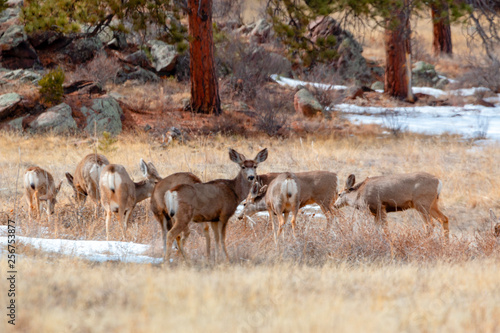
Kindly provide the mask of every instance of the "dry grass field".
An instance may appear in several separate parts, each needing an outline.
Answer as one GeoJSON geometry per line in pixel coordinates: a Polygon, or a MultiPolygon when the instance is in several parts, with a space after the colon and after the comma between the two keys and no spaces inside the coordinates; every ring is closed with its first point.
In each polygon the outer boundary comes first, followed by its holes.
{"type": "MultiPolygon", "coordinates": [[[[331,226],[325,227],[325,218],[299,214],[297,240],[292,237],[289,224],[285,229],[285,237],[275,246],[267,219],[257,217],[255,226],[245,225],[233,217],[228,228],[228,247],[231,263],[207,264],[204,255],[204,240],[194,228],[186,249],[193,262],[187,267],[177,255],[171,265],[128,264],[119,262],[97,263],[69,256],[43,253],[31,246],[19,246],[18,251],[18,320],[14,330],[28,332],[152,332],[176,329],[189,332],[336,331],[403,331],[496,332],[500,330],[500,243],[492,234],[488,213],[489,208],[500,211],[498,144],[480,147],[454,136],[426,137],[407,134],[400,138],[388,136],[353,136],[345,138],[304,138],[274,139],[212,136],[195,138],[184,145],[176,143],[165,148],[146,135],[121,135],[112,147],[117,149],[106,154],[111,162],[124,164],[135,180],[141,179],[138,163],[141,157],[154,163],[162,177],[178,171],[192,171],[204,180],[235,176],[239,168],[229,161],[227,150],[229,146],[250,157],[266,146],[269,150],[269,159],[259,166],[258,172],[283,171],[327,170],[338,172],[340,187],[349,173],[355,173],[360,181],[366,176],[399,172],[426,171],[439,176],[444,183],[440,203],[443,211],[450,219],[451,239],[445,242],[438,226],[430,237],[423,230],[419,215],[412,211],[389,214],[390,236],[385,235],[366,214],[345,207],[331,226]]],[[[50,238],[105,240],[104,217],[102,213],[95,219],[91,203],[76,210],[68,183],[63,184],[53,221],[28,222],[26,208],[20,189],[23,171],[30,165],[38,165],[52,172],[56,180],[62,180],[66,171],[73,171],[80,158],[94,150],[94,141],[68,137],[29,137],[12,134],[0,134],[0,210],[3,217],[8,214],[21,224],[19,235],[50,238]]],[[[161,257],[160,229],[149,212],[149,202],[144,202],[136,206],[126,240],[151,245],[150,256],[161,257]]],[[[3,278],[0,283],[0,304],[6,303],[7,282],[3,278]]],[[[111,240],[121,240],[121,232],[117,224],[113,222],[111,240]]],[[[11,329],[4,319],[0,330],[11,329]]],[[[2,257],[1,267],[7,267],[6,257],[2,257]]]]}
{"type": "MultiPolygon", "coordinates": [[[[5,278],[7,265],[6,251],[0,252],[0,304],[3,309],[0,332],[158,332],[163,331],[202,332],[500,332],[500,241],[493,236],[489,212],[490,207],[500,216],[500,143],[480,145],[456,136],[447,135],[431,137],[404,133],[399,137],[383,134],[379,128],[351,131],[347,126],[341,134],[280,138],[209,135],[192,137],[187,143],[174,142],[166,147],[153,137],[143,133],[123,134],[104,153],[112,163],[123,164],[136,182],[140,179],[139,158],[153,162],[162,177],[181,171],[191,171],[205,181],[236,176],[239,168],[228,159],[228,148],[233,148],[251,158],[261,149],[268,147],[270,155],[257,172],[327,170],[338,173],[340,190],[349,174],[354,173],[359,182],[369,176],[418,171],[426,171],[439,177],[443,182],[439,207],[450,219],[450,240],[444,240],[438,225],[430,236],[423,229],[421,219],[415,211],[389,214],[389,236],[373,224],[373,217],[347,207],[338,212],[334,222],[327,226],[324,217],[299,213],[297,239],[293,238],[289,224],[276,247],[267,218],[254,218],[255,224],[245,225],[233,217],[228,227],[227,246],[231,261],[227,263],[207,263],[204,252],[206,243],[195,225],[185,248],[192,261],[187,266],[177,253],[170,265],[132,264],[118,261],[99,263],[72,256],[43,252],[33,246],[18,244],[17,250],[16,327],[6,323],[8,282],[5,278]]],[[[23,173],[29,166],[37,165],[51,172],[57,181],[63,180],[65,171],[73,173],[81,158],[97,149],[93,138],[20,135],[0,132],[0,224],[7,224],[7,216],[17,221],[17,236],[105,241],[104,213],[99,211],[97,217],[91,202],[80,208],[75,205],[70,186],[64,180],[52,222],[44,214],[40,221],[29,221],[22,189],[23,173]]],[[[143,87],[109,86],[108,90],[128,96],[131,104],[141,110],[158,109],[181,105],[181,100],[189,95],[188,85],[167,81],[159,85],[143,87]]],[[[162,256],[161,233],[147,200],[137,205],[132,215],[126,241],[150,245],[149,256],[158,258],[162,256]]],[[[480,61],[478,48],[469,48],[460,26],[453,26],[454,59],[432,59],[438,70],[453,78],[480,61]]],[[[380,31],[362,30],[365,57],[383,64],[384,56],[380,31]]],[[[423,17],[413,28],[418,34],[417,51],[421,60],[430,60],[431,22],[423,17]]],[[[260,15],[262,1],[250,1],[246,3],[245,21],[252,21],[260,15]]],[[[110,240],[121,241],[121,231],[115,219],[111,226],[110,240]]],[[[162,112],[162,119],[151,119],[159,128],[170,126],[170,119],[162,112]]],[[[27,95],[39,93],[33,88],[24,88],[27,95]]]]}

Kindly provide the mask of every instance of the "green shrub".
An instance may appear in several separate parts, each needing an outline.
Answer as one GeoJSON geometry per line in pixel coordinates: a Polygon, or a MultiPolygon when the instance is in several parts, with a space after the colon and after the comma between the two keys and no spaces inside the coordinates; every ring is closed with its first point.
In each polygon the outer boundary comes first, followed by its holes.
{"type": "Polygon", "coordinates": [[[45,103],[50,105],[54,105],[62,101],[64,95],[63,84],[65,79],[65,75],[63,70],[59,67],[56,69],[51,71],[42,78],[38,83],[40,87],[39,91],[45,103]]]}
{"type": "Polygon", "coordinates": [[[105,154],[111,153],[117,150],[117,148],[115,145],[118,140],[112,136],[109,132],[104,131],[102,134],[102,137],[98,140],[98,144],[97,149],[101,152],[105,154]]]}

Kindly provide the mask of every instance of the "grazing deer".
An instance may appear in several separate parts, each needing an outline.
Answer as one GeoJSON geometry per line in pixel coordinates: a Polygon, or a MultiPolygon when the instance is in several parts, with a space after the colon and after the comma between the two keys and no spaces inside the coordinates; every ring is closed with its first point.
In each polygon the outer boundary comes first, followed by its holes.
{"type": "MultiPolygon", "coordinates": [[[[173,221],[173,228],[167,233],[165,261],[170,258],[170,253],[173,242],[179,234],[187,229],[190,222],[211,222],[216,244],[216,261],[219,257],[220,240],[226,259],[229,259],[225,243],[226,229],[229,218],[233,215],[238,205],[248,194],[252,183],[257,176],[256,171],[258,165],[266,160],[268,155],[267,148],[260,151],[253,160],[247,160],[243,155],[230,148],[229,153],[230,160],[240,165],[240,171],[234,180],[218,179],[206,183],[188,184],[179,185],[166,192],[164,198],[167,211],[173,221]]],[[[181,243],[179,248],[184,255],[181,243]]]]}
{"type": "Polygon", "coordinates": [[[358,209],[368,208],[375,217],[375,222],[380,223],[386,227],[386,222],[387,212],[395,212],[413,208],[419,212],[427,224],[431,224],[431,217],[435,218],[442,224],[446,238],[449,237],[449,231],[448,218],[438,209],[438,201],[442,186],[442,182],[436,177],[428,173],[420,172],[421,173],[400,174],[367,178],[362,182],[355,185],[355,177],[352,173],[347,179],[344,190],[340,194],[335,204],[335,208],[340,208],[346,205],[352,206],[358,209]]]}
{"type": "Polygon", "coordinates": [[[296,175],[289,172],[279,174],[269,185],[261,186],[257,181],[253,184],[252,188],[247,198],[246,206],[254,204],[257,202],[264,202],[267,208],[273,228],[273,231],[275,243],[281,232],[283,227],[287,222],[289,213],[292,212],[292,217],[291,221],[294,237],[296,237],[295,228],[295,224],[300,204],[301,189],[300,182],[296,175]],[[276,215],[279,223],[279,227],[276,234],[274,223],[274,216],[276,215]]]}
{"type": "Polygon", "coordinates": [[[494,227],[493,232],[495,236],[496,237],[500,237],[500,219],[498,219],[492,209],[490,209],[490,217],[493,224],[494,222],[494,227]]]}
{"type": "Polygon", "coordinates": [[[48,172],[38,167],[31,167],[26,170],[24,177],[25,196],[29,206],[30,212],[30,219],[33,212],[37,218],[41,217],[41,201],[47,201],[48,211],[49,218],[54,212],[55,205],[57,202],[56,197],[60,190],[62,183],[62,181],[56,186],[52,175],[48,172]]]}
{"type": "Polygon", "coordinates": [[[99,183],[101,198],[101,202],[106,211],[106,230],[107,240],[109,240],[109,223],[111,219],[111,212],[118,214],[118,220],[122,227],[123,238],[125,238],[129,217],[136,204],[150,197],[153,191],[155,184],[161,180],[155,167],[151,162],[147,164],[141,158],[140,163],[140,167],[143,174],[147,179],[136,183],[132,181],[126,170],[122,165],[112,164],[106,165],[102,170],[99,183]]]}
{"type": "MultiPolygon", "coordinates": [[[[170,175],[156,184],[151,197],[151,209],[157,221],[159,222],[162,229],[163,243],[163,256],[166,257],[166,245],[167,233],[172,227],[172,222],[166,207],[165,199],[165,193],[176,186],[183,184],[190,184],[203,183],[198,177],[191,173],[187,172],[181,172],[170,175]]],[[[210,258],[210,239],[209,235],[208,224],[204,224],[204,234],[206,241],[207,257],[210,258]]],[[[189,235],[189,228],[183,232],[183,236],[176,239],[180,249],[189,235]]]]}
{"type": "MultiPolygon", "coordinates": [[[[307,205],[315,203],[319,205],[326,218],[328,224],[333,214],[332,206],[337,197],[337,174],[326,171],[313,171],[305,172],[295,173],[301,190],[299,195],[300,207],[301,208],[307,205]]],[[[267,210],[267,206],[265,200],[261,197],[256,197],[250,204],[247,199],[244,208],[237,218],[240,220],[253,215],[258,212],[267,210]]],[[[270,173],[258,176],[259,186],[262,187],[271,183],[281,173],[270,173]]]]}
{"type": "Polygon", "coordinates": [[[73,177],[68,171],[65,175],[69,184],[74,189],[74,197],[77,203],[83,205],[89,196],[95,203],[99,204],[100,200],[99,183],[100,175],[104,167],[109,164],[108,158],[102,155],[93,153],[84,157],[78,164],[73,177]]]}

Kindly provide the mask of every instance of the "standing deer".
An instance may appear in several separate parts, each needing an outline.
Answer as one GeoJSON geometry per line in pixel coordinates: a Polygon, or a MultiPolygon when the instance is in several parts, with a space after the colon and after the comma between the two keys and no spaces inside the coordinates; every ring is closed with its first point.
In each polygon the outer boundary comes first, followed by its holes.
{"type": "MultiPolygon", "coordinates": [[[[301,190],[299,196],[300,208],[315,203],[319,205],[326,218],[328,224],[333,214],[332,207],[337,197],[337,174],[326,171],[313,171],[305,172],[295,173],[301,190]]],[[[241,220],[246,217],[250,217],[258,212],[267,210],[267,206],[265,200],[261,197],[256,197],[251,203],[247,200],[244,208],[237,218],[241,220]]],[[[281,173],[270,173],[257,176],[261,187],[271,183],[281,173]]]]}
{"type": "MultiPolygon", "coordinates": [[[[151,197],[151,209],[156,219],[160,224],[162,230],[163,242],[163,256],[166,257],[166,245],[167,233],[172,227],[172,222],[166,207],[165,198],[165,193],[176,186],[183,184],[190,184],[203,183],[198,177],[191,173],[187,172],[181,172],[170,175],[156,184],[151,197]]],[[[204,224],[204,234],[206,241],[207,257],[210,258],[210,242],[208,224],[204,224]]],[[[180,249],[189,235],[189,228],[183,232],[183,236],[176,239],[180,249]]]]}
{"type": "Polygon", "coordinates": [[[295,228],[295,224],[300,204],[301,190],[300,182],[296,175],[289,172],[279,174],[269,185],[261,186],[257,181],[253,184],[252,188],[247,198],[246,206],[254,204],[257,202],[264,202],[269,213],[270,220],[272,224],[274,237],[276,243],[284,225],[286,224],[290,211],[292,215],[291,223],[294,237],[296,237],[295,228]],[[274,223],[274,216],[276,215],[279,223],[279,227],[276,234],[274,223]]]}
{"type": "Polygon", "coordinates": [[[490,209],[490,217],[493,224],[494,222],[494,227],[493,232],[495,236],[496,237],[500,237],[500,219],[498,219],[492,209],[490,209]]]}
{"type": "Polygon", "coordinates": [[[380,223],[386,227],[386,223],[387,212],[395,212],[413,208],[419,212],[427,224],[431,224],[431,217],[437,219],[442,225],[446,237],[449,237],[449,229],[448,218],[438,209],[438,201],[442,186],[442,182],[436,177],[428,173],[420,172],[418,173],[400,174],[367,178],[362,182],[355,185],[355,177],[352,173],[347,179],[344,190],[339,195],[339,197],[335,203],[335,208],[340,208],[346,205],[352,206],[358,209],[368,208],[371,213],[375,216],[375,222],[380,223]]]}
{"type": "Polygon", "coordinates": [[[111,212],[117,214],[120,225],[121,223],[123,236],[124,240],[130,215],[136,204],[150,197],[157,182],[161,180],[155,167],[151,162],[146,164],[142,158],[140,161],[140,167],[143,174],[147,179],[136,183],[132,181],[126,170],[122,165],[110,164],[104,167],[101,173],[99,184],[101,197],[101,202],[106,211],[106,230],[107,240],[109,240],[109,223],[111,219],[111,212]]]}
{"type": "Polygon", "coordinates": [[[31,167],[26,170],[24,177],[25,196],[29,206],[30,212],[30,219],[33,212],[37,218],[41,217],[41,201],[47,201],[49,218],[54,212],[55,205],[57,202],[56,197],[60,190],[62,183],[62,181],[56,186],[52,175],[48,172],[38,167],[31,167]]]}
{"type": "MultiPolygon", "coordinates": [[[[234,180],[218,179],[206,183],[188,184],[179,185],[166,192],[164,198],[167,211],[173,221],[173,228],[167,233],[165,261],[169,259],[172,244],[179,234],[187,229],[189,222],[210,222],[213,230],[216,243],[216,261],[219,257],[220,239],[222,242],[222,246],[226,259],[229,259],[225,243],[227,222],[234,213],[238,205],[248,194],[252,183],[257,176],[256,171],[258,165],[266,160],[268,155],[267,148],[260,151],[253,160],[247,160],[243,155],[230,148],[229,153],[230,160],[240,165],[240,171],[234,180]]],[[[182,246],[179,247],[185,258],[182,246]]]]}
{"type": "Polygon", "coordinates": [[[77,203],[83,205],[89,196],[95,203],[99,204],[100,200],[99,183],[100,175],[104,167],[109,164],[108,159],[102,155],[93,153],[84,157],[77,165],[74,177],[68,172],[64,173],[69,184],[74,190],[74,197],[77,203]]]}

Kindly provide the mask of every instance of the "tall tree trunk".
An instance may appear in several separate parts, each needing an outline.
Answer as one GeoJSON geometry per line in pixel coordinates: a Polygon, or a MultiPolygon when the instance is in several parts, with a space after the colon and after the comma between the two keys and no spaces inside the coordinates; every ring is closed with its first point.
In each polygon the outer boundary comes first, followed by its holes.
{"type": "Polygon", "coordinates": [[[190,107],[192,111],[200,113],[206,113],[219,115],[221,112],[219,93],[214,60],[214,49],[212,27],[212,0],[188,0],[189,43],[190,61],[191,103],[190,101],[190,107]]]}
{"type": "Polygon", "coordinates": [[[433,24],[433,44],[432,48],[434,56],[439,56],[443,54],[452,55],[452,48],[451,31],[449,17],[449,11],[447,3],[443,3],[435,6],[435,4],[431,5],[431,9],[433,24]]]}
{"type": "Polygon", "coordinates": [[[408,0],[406,0],[403,8],[394,9],[394,16],[386,22],[385,37],[386,58],[385,79],[385,92],[391,96],[396,98],[403,99],[413,102],[413,96],[411,88],[411,61],[410,38],[409,10],[407,4],[408,0]]]}

